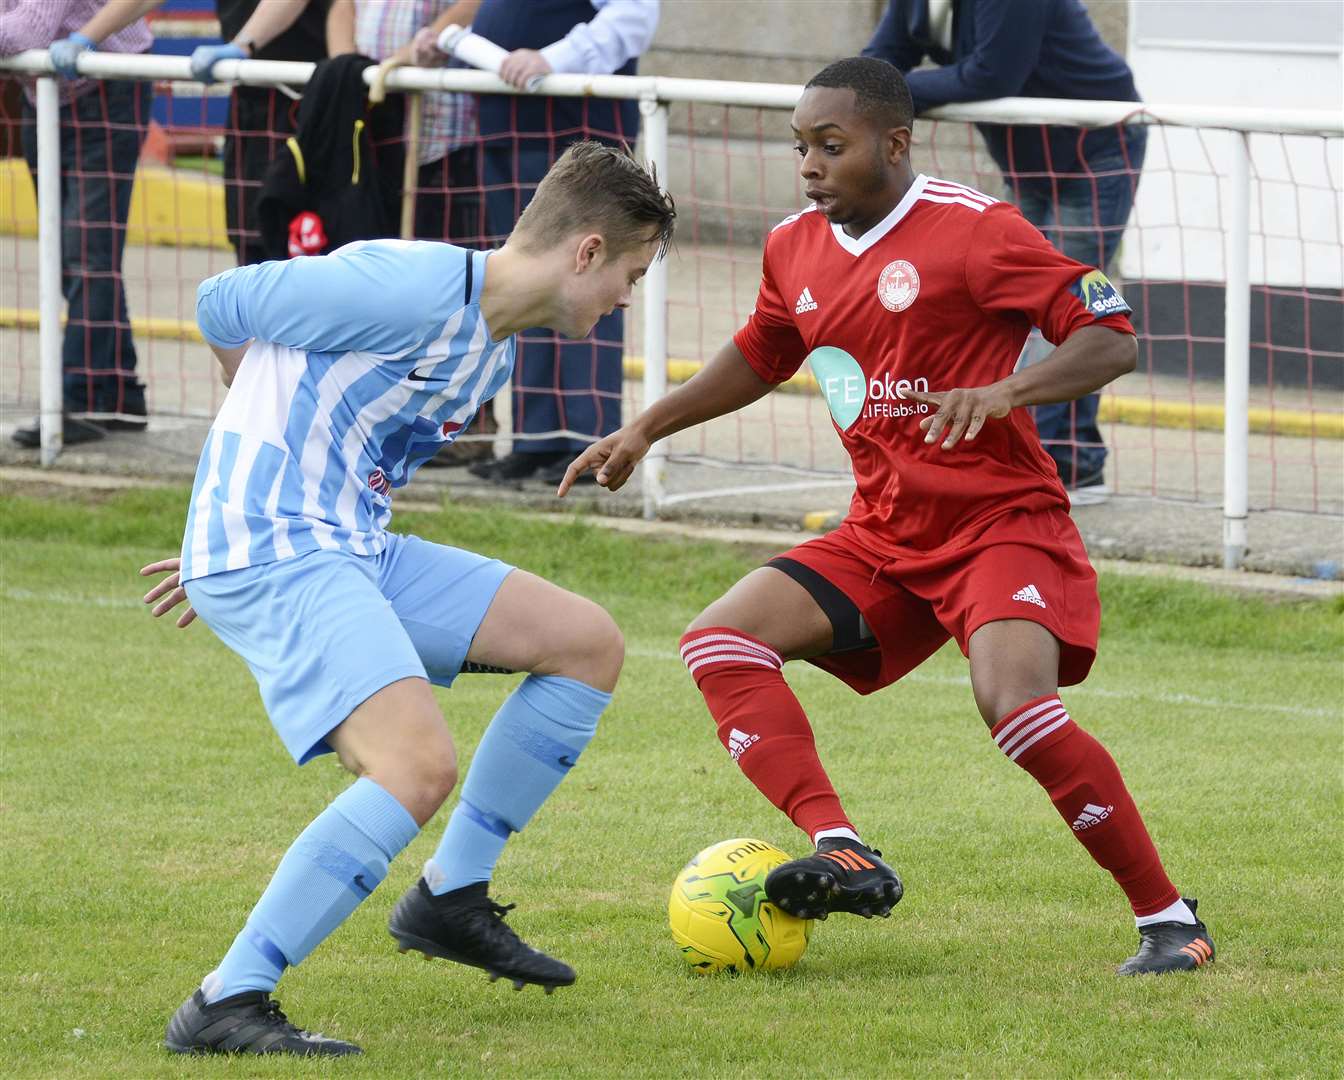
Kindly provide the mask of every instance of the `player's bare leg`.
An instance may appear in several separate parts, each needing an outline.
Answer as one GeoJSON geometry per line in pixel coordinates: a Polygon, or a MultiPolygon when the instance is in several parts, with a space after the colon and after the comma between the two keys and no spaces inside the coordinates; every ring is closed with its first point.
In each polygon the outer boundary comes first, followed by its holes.
{"type": "Polygon", "coordinates": [[[400,899],[388,925],[402,952],[411,950],[485,969],[493,978],[508,978],[517,990],[532,982],[550,991],[575,982],[573,968],[525,944],[503,920],[508,909],[488,896],[490,874],[506,839],[525,824],[577,760],[613,690],[623,659],[623,640],[613,620],[600,606],[526,572],[515,570],[503,581],[473,639],[467,660],[478,667],[531,673],[496,715],[478,747],[441,845],[425,868],[425,876],[400,899]]]}
{"type": "Polygon", "coordinates": [[[754,785],[817,843],[815,854],[780,866],[767,877],[766,889],[773,903],[802,918],[824,918],[833,911],[886,916],[900,897],[903,889],[895,872],[861,842],[819,760],[811,727],[801,706],[781,674],[783,661],[819,656],[832,649],[834,630],[829,618],[806,588],[782,571],[766,565],[746,576],[692,622],[681,642],[682,656],[716,720],[721,741],[754,785]]]}
{"type": "Polygon", "coordinates": [[[985,624],[970,637],[968,648],[974,697],[999,749],[1038,780],[1078,839],[1101,867],[1109,871],[1128,896],[1140,929],[1140,950],[1119,968],[1121,974],[1158,973],[1196,968],[1213,959],[1214,947],[1206,926],[1195,918],[1195,900],[1183,900],[1166,875],[1155,848],[1112,757],[1098,741],[1074,723],[1058,696],[1059,643],[1045,626],[1026,620],[1003,620],[985,624]]]}
{"type": "Polygon", "coordinates": [[[454,745],[426,680],[406,677],[376,691],[325,737],[346,768],[358,778],[297,840],[282,860],[266,890],[223,962],[174,1014],[164,1040],[170,1050],[180,1053],[285,1053],[303,1056],[337,1056],[360,1052],[355,1045],[305,1031],[292,1024],[269,995],[286,967],[299,963],[361,903],[383,879],[389,863],[439,807],[457,782],[454,745]]]}
{"type": "Polygon", "coordinates": [[[574,679],[609,693],[614,688],[624,660],[623,638],[613,619],[601,606],[526,571],[513,570],[501,586],[474,639],[467,660],[489,666],[574,679]]]}
{"type": "Polygon", "coordinates": [[[406,678],[388,685],[357,707],[348,719],[329,734],[327,740],[346,769],[358,777],[368,777],[393,795],[421,827],[434,815],[457,784],[457,767],[454,743],[428,682],[422,678],[406,678]]]}

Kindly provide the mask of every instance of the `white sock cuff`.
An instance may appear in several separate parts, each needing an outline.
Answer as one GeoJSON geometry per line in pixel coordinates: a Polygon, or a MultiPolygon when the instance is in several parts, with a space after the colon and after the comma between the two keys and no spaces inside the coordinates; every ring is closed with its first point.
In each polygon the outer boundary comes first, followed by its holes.
{"type": "Polygon", "coordinates": [[[208,973],[202,981],[200,989],[207,1004],[212,1003],[221,996],[223,988],[223,981],[217,969],[208,973]]]}
{"type": "Polygon", "coordinates": [[[1168,922],[1175,922],[1193,926],[1197,921],[1195,917],[1183,899],[1179,899],[1163,910],[1150,915],[1135,917],[1136,926],[1141,927],[1157,923],[1168,922]]]}
{"type": "Polygon", "coordinates": [[[680,651],[682,660],[692,674],[708,664],[724,663],[757,665],[778,670],[782,669],[783,662],[779,654],[768,646],[744,635],[726,628],[710,628],[703,631],[693,632],[683,637],[680,651]]]}
{"type": "Polygon", "coordinates": [[[862,844],[862,840],[853,829],[845,827],[838,827],[818,831],[812,838],[814,845],[826,838],[840,838],[851,839],[862,844]]]}

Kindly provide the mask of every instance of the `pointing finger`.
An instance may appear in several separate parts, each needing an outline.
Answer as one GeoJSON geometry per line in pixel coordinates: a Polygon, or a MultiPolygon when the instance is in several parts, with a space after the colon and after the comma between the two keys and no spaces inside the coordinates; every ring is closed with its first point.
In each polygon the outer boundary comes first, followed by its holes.
{"type": "Polygon", "coordinates": [[[922,392],[909,387],[897,387],[897,394],[901,399],[912,400],[924,404],[936,406],[941,404],[948,392],[944,391],[936,392],[922,392]]]}
{"type": "Polygon", "coordinates": [[[563,498],[571,488],[576,481],[582,470],[578,467],[581,459],[577,459],[569,464],[557,488],[556,494],[558,498],[563,498]]]}

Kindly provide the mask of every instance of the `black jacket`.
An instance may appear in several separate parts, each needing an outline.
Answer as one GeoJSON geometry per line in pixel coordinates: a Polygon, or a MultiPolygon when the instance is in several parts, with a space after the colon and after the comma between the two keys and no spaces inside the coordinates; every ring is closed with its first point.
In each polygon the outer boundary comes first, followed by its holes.
{"type": "Polygon", "coordinates": [[[355,240],[391,237],[398,235],[401,153],[397,143],[402,133],[403,107],[399,99],[370,107],[361,73],[375,62],[367,57],[348,53],[319,63],[302,97],[296,134],[287,141],[268,167],[258,204],[262,239],[269,259],[287,259],[290,221],[306,210],[318,214],[328,241],[321,254],[355,240]],[[375,148],[386,142],[395,152],[376,154],[375,148]]]}

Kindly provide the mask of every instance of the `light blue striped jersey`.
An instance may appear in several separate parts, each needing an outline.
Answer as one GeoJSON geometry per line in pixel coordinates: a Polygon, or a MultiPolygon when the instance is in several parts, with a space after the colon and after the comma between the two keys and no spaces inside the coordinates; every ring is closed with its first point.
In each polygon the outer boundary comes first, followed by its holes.
{"type": "Polygon", "coordinates": [[[376,240],[352,243],[329,255],[239,267],[205,280],[197,291],[197,319],[205,339],[221,348],[253,341],[207,437],[198,466],[183,544],[182,581],[324,549],[374,555],[385,548],[392,489],[405,485],[418,466],[438,452],[508,379],[515,359],[515,339],[492,340],[478,306],[490,255],[436,242],[376,240]]]}

